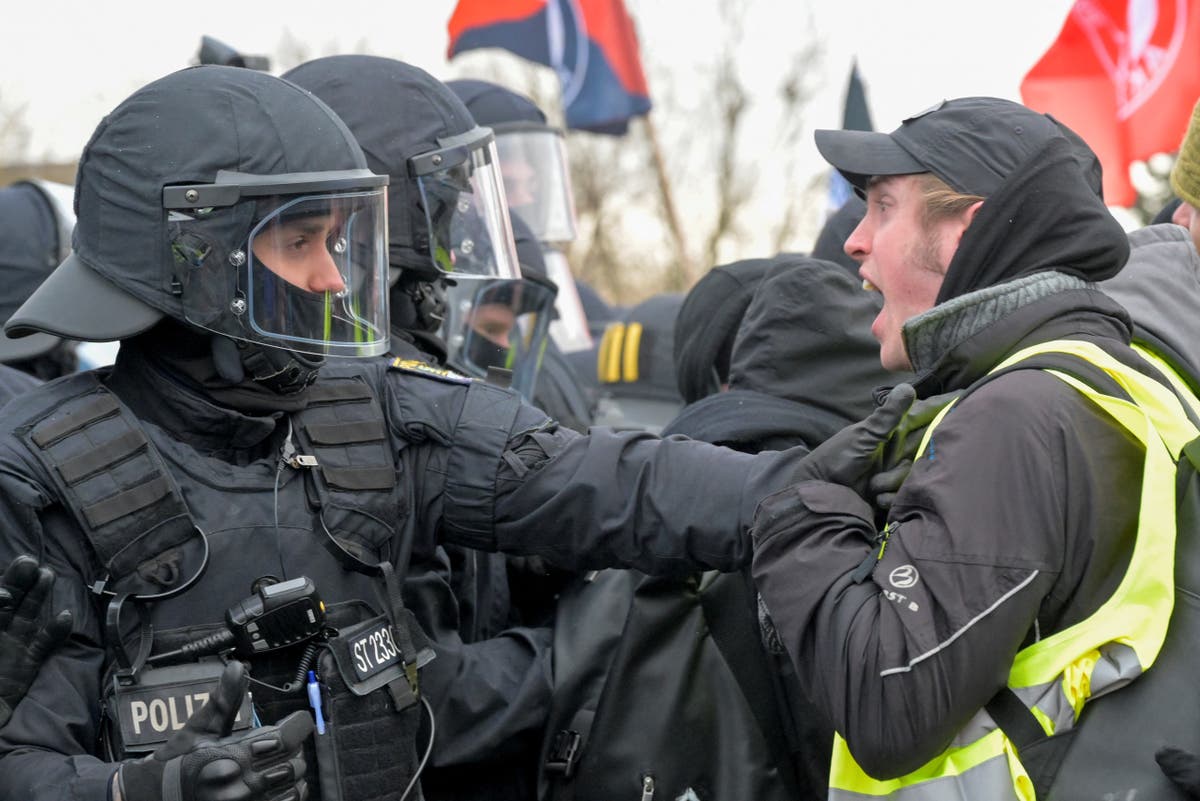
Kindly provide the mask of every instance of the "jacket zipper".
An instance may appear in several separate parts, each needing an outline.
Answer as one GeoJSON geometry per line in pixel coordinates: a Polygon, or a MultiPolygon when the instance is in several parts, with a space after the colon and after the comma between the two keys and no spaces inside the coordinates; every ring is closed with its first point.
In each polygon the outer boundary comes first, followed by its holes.
{"type": "Polygon", "coordinates": [[[898,523],[889,522],[882,531],[877,532],[872,541],[872,549],[852,574],[852,580],[857,584],[861,584],[870,576],[878,562],[882,559],[889,537],[899,527],[898,523]]]}

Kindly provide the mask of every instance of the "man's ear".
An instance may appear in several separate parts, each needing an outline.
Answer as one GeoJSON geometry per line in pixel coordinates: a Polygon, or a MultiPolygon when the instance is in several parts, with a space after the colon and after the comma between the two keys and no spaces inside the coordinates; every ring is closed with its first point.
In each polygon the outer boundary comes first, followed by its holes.
{"type": "Polygon", "coordinates": [[[963,217],[964,229],[970,225],[979,209],[983,204],[984,200],[979,200],[963,211],[963,217]]]}
{"type": "Polygon", "coordinates": [[[955,227],[954,239],[955,238],[954,246],[956,250],[963,234],[970,225],[984,201],[980,200],[963,210],[956,221],[960,224],[955,227]]]}

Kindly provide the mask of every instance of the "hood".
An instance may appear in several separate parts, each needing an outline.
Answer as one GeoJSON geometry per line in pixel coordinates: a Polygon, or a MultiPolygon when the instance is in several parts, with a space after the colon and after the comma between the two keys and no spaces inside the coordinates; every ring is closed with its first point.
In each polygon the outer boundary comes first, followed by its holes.
{"type": "Polygon", "coordinates": [[[720,390],[720,385],[728,382],[732,349],[739,325],[757,287],[769,270],[777,264],[792,261],[796,257],[778,257],[771,259],[747,259],[715,267],[703,276],[686,295],[675,322],[673,353],[678,388],[685,402],[691,403],[720,390]]]}
{"type": "Polygon", "coordinates": [[[1121,273],[1100,284],[1100,289],[1128,310],[1134,324],[1135,338],[1147,341],[1159,352],[1165,346],[1178,361],[1195,375],[1200,367],[1200,318],[1195,311],[1200,308],[1200,256],[1187,229],[1170,222],[1135,230],[1128,235],[1131,250],[1129,259],[1121,273]]]}
{"type": "Polygon", "coordinates": [[[949,266],[937,300],[939,304],[965,294],[1038,272],[1054,270],[1092,282],[1105,280],[1117,274],[1129,256],[1129,245],[1125,232],[1106,207],[1097,192],[1090,173],[1080,168],[1080,151],[1066,137],[1053,138],[1012,171],[993,194],[984,201],[964,234],[949,266]]]}
{"type": "Polygon", "coordinates": [[[786,399],[834,414],[849,423],[862,419],[874,409],[873,389],[903,381],[908,376],[887,372],[879,364],[879,347],[869,328],[881,305],[880,294],[862,290],[861,283],[841,265],[806,257],[798,261],[778,265],[764,279],[745,313],[734,345],[730,375],[730,389],[749,390],[786,399]]]}

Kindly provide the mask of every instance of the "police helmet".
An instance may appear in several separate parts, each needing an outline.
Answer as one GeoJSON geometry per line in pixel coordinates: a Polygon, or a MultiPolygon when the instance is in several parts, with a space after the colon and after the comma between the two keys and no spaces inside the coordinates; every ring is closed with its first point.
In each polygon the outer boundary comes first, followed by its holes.
{"type": "Polygon", "coordinates": [[[480,80],[454,80],[446,84],[460,97],[477,123],[494,129],[509,209],[520,215],[541,243],[568,244],[576,238],[576,221],[563,133],[561,129],[548,125],[544,113],[528,98],[496,84],[480,80]]]}
{"type": "Polygon", "coordinates": [[[490,369],[499,368],[510,372],[509,385],[531,402],[549,334],[549,325],[554,319],[557,287],[547,275],[540,245],[533,234],[516,215],[512,221],[522,278],[498,278],[479,281],[460,281],[448,289],[444,323],[442,334],[447,346],[447,361],[457,369],[482,378],[488,378],[490,369]]]}
{"type": "Polygon", "coordinates": [[[82,154],[75,190],[73,251],[4,326],[13,337],[39,331],[90,342],[131,338],[168,317],[229,339],[294,353],[364,356],[381,354],[387,350],[386,177],[370,172],[358,143],[340,119],[323,103],[296,86],[265,73],[210,64],[177,71],[138,90],[102,120],[82,154]]]}
{"type": "Polygon", "coordinates": [[[519,276],[492,130],[478,126],[462,103],[445,85],[423,70],[395,59],[361,55],[342,55],[316,59],[292,69],[283,76],[327,103],[345,122],[361,144],[371,169],[389,176],[389,255],[393,284],[403,274],[427,281],[519,276]]]}

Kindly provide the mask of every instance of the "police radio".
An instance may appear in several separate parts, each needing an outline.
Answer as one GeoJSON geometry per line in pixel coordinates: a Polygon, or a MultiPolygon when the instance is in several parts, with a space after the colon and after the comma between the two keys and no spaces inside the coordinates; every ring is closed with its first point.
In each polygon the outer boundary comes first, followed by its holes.
{"type": "Polygon", "coordinates": [[[305,642],[321,633],[325,627],[325,606],[318,595],[314,584],[307,576],[260,586],[255,594],[233,605],[225,613],[226,630],[188,643],[176,650],[153,656],[147,661],[152,664],[183,657],[192,658],[212,654],[232,648],[238,656],[249,657],[305,642]]]}
{"type": "MultiPolygon", "coordinates": [[[[190,660],[231,649],[238,657],[251,657],[311,640],[325,632],[325,607],[309,577],[258,586],[255,594],[233,605],[225,613],[226,630],[185,644],[177,649],[144,659],[144,663],[114,672],[104,700],[106,718],[105,749],[109,759],[122,759],[147,754],[165,742],[208,698],[219,682],[224,663],[216,659],[162,667],[163,662],[190,660]]],[[[251,727],[253,715],[249,692],[240,705],[234,731],[251,727]]]]}

